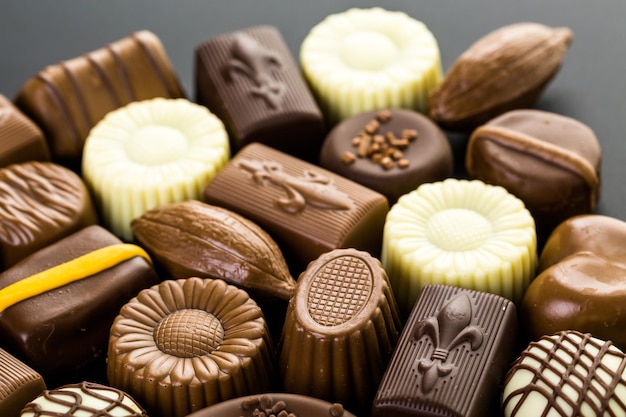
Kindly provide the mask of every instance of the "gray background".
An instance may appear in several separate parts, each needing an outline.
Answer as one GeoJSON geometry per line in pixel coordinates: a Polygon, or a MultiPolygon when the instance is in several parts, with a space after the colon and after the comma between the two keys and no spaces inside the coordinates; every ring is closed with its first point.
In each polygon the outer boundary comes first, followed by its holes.
{"type": "Polygon", "coordinates": [[[626,181],[626,134],[626,0],[595,1],[587,0],[459,0],[365,1],[319,0],[299,1],[277,0],[266,1],[240,0],[211,1],[207,0],[119,0],[100,1],[84,0],[0,0],[0,93],[12,99],[24,81],[48,65],[94,50],[138,30],[149,29],[159,36],[189,96],[193,99],[193,51],[195,46],[211,36],[259,24],[269,24],[278,27],[296,58],[301,43],[309,29],[329,14],[343,11],[351,7],[381,6],[391,10],[402,10],[427,24],[439,42],[444,70],[448,69],[457,57],[475,41],[489,32],[504,25],[521,21],[534,21],[556,26],[568,26],[574,31],[574,41],[568,52],[562,69],[535,107],[575,118],[587,124],[596,132],[603,149],[602,196],[597,212],[626,220],[626,181]]]}

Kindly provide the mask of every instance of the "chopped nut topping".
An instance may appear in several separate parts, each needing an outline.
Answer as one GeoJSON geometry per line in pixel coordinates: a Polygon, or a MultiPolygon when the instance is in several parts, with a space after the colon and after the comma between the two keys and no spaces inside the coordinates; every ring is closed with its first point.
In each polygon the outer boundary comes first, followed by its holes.
{"type": "Polygon", "coordinates": [[[349,164],[354,162],[356,159],[357,158],[355,154],[349,151],[345,151],[342,156],[342,160],[345,164],[349,164]]]}
{"type": "Polygon", "coordinates": [[[389,110],[380,110],[376,115],[377,120],[382,123],[385,123],[389,121],[392,117],[391,111],[389,110]]]}

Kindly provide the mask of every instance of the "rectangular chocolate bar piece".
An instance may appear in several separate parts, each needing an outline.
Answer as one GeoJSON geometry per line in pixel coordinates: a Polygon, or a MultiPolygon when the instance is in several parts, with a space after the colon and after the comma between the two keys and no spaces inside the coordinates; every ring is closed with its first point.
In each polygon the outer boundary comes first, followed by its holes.
{"type": "Polygon", "coordinates": [[[309,161],[316,161],[326,132],[322,114],[299,69],[278,29],[271,26],[257,26],[211,38],[197,46],[195,52],[195,78],[197,101],[206,106],[222,120],[226,126],[235,152],[251,142],[260,142],[309,161]]]}
{"type": "Polygon", "coordinates": [[[464,417],[500,415],[500,395],[505,375],[515,355],[517,328],[517,318],[515,306],[511,301],[497,295],[450,286],[432,285],[423,289],[404,328],[373,403],[372,417],[393,416],[455,416],[464,417]]]}
{"type": "Polygon", "coordinates": [[[0,168],[15,163],[27,162],[32,160],[39,161],[50,161],[50,155],[47,144],[42,132],[35,123],[26,116],[4,96],[0,94],[0,168]]]}
{"type": "Polygon", "coordinates": [[[90,53],[47,67],[24,84],[14,100],[16,105],[42,129],[48,142],[54,161],[76,170],[80,167],[83,144],[91,128],[109,112],[132,102],[158,97],[175,98],[184,97],[183,89],[159,39],[150,31],[140,31],[90,53]]]}
{"type": "Polygon", "coordinates": [[[0,415],[9,417],[18,416],[23,407],[43,392],[46,388],[45,382],[40,374],[4,350],[0,348],[0,415]]]}
{"type": "Polygon", "coordinates": [[[354,248],[367,251],[374,256],[379,256],[385,218],[389,208],[387,200],[383,195],[324,169],[260,143],[253,143],[242,149],[209,183],[203,193],[205,202],[230,209],[255,222],[273,236],[283,252],[295,277],[303,271],[310,262],[322,254],[336,248],[354,248]]]}

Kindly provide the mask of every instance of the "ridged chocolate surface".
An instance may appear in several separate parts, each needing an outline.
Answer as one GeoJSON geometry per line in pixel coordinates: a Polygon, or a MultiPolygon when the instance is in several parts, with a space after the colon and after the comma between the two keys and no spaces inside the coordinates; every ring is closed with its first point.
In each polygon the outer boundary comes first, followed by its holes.
{"type": "Polygon", "coordinates": [[[12,416],[17,416],[24,405],[33,399],[46,389],[45,383],[40,374],[4,350],[0,348],[0,415],[9,417],[12,416]]]}
{"type": "Polygon", "coordinates": [[[205,105],[226,124],[234,151],[252,142],[260,142],[311,161],[316,160],[325,132],[324,123],[321,112],[301,75],[300,71],[278,29],[271,26],[256,26],[209,39],[195,48],[195,81],[198,102],[205,105]]]}
{"type": "Polygon", "coordinates": [[[181,417],[218,402],[241,396],[265,392],[271,388],[274,378],[273,347],[262,311],[247,293],[221,280],[193,278],[168,280],[142,291],[122,308],[112,327],[109,343],[107,375],[111,385],[126,391],[143,404],[152,417],[181,417]]]}
{"type": "Polygon", "coordinates": [[[49,162],[38,162],[34,161],[15,164],[0,169],[0,270],[10,267],[25,257],[46,246],[87,226],[97,223],[97,217],[88,191],[80,177],[65,167],[49,162]]]}
{"type": "Polygon", "coordinates": [[[296,292],[288,307],[280,353],[280,366],[283,388],[289,392],[312,396],[332,402],[339,402],[358,414],[368,413],[372,399],[398,337],[401,326],[398,310],[385,273],[379,261],[365,252],[352,249],[336,249],[321,256],[309,265],[306,271],[299,277],[296,292]]]}
{"type": "Polygon", "coordinates": [[[198,201],[190,200],[156,208],[147,212],[132,222],[133,236],[150,254],[153,259],[170,277],[183,278],[191,276],[222,279],[248,291],[251,295],[288,300],[293,294],[295,284],[279,247],[267,233],[254,223],[232,211],[198,201]]]}
{"type": "MultiPolygon", "coordinates": [[[[0,315],[0,338],[4,347],[39,372],[48,380],[67,382],[64,378],[71,378],[76,371],[105,354],[110,327],[120,308],[140,290],[159,281],[150,263],[142,258],[135,257],[82,279],[19,302],[5,309],[0,315]]],[[[94,225],[83,229],[29,256],[0,275],[0,289],[31,276],[104,247],[121,243],[121,241],[105,229],[94,225]]]]}
{"type": "Polygon", "coordinates": [[[41,127],[49,144],[53,160],[77,170],[80,166],[83,144],[90,130],[106,113],[132,102],[158,97],[178,98],[184,96],[184,92],[160,41],[152,32],[140,31],[99,49],[78,57],[47,67],[24,84],[15,98],[15,104],[41,127]]]}
{"type": "Polygon", "coordinates": [[[15,163],[19,163],[33,160],[42,161],[50,161],[50,156],[47,144],[41,131],[34,122],[27,117],[18,109],[4,96],[0,94],[0,168],[15,163]]]}
{"type": "Polygon", "coordinates": [[[449,286],[433,285],[424,288],[406,324],[375,398],[372,411],[372,416],[456,416],[461,417],[497,415],[502,382],[514,353],[517,321],[514,304],[505,298],[491,294],[449,286]]]}
{"type": "Polygon", "coordinates": [[[256,142],[241,150],[214,178],[204,190],[204,200],[209,203],[228,208],[257,223],[275,239],[285,254],[293,271],[303,271],[308,263],[329,250],[352,247],[367,251],[374,255],[379,253],[385,217],[388,211],[387,199],[378,193],[324,169],[256,142]]]}

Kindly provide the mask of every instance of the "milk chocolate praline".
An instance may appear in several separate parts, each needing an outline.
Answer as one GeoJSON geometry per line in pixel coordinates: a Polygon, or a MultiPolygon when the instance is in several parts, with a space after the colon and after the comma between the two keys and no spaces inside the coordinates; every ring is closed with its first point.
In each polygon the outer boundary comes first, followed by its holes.
{"type": "Polygon", "coordinates": [[[15,163],[27,162],[32,160],[43,161],[50,161],[50,156],[49,149],[42,132],[36,124],[25,115],[4,96],[0,94],[0,167],[6,166],[15,163]]]}
{"type": "Polygon", "coordinates": [[[422,183],[439,181],[453,174],[453,158],[450,144],[442,130],[432,121],[418,112],[404,109],[387,109],[366,112],[346,119],[334,128],[325,139],[320,156],[320,165],[325,168],[386,195],[391,205],[402,195],[417,188],[422,183]]]}
{"type": "Polygon", "coordinates": [[[623,307],[626,294],[626,223],[617,219],[601,215],[580,215],[567,220],[557,227],[550,236],[541,254],[538,275],[529,287],[523,299],[521,314],[525,329],[531,339],[537,339],[542,335],[570,329],[591,333],[595,336],[612,341],[622,349],[626,349],[626,314],[623,307]]]}
{"type": "Polygon", "coordinates": [[[46,389],[46,385],[41,375],[18,359],[4,350],[0,348],[0,415],[10,417],[17,416],[22,408],[46,389]]]}
{"type": "Polygon", "coordinates": [[[469,174],[488,183],[500,185],[524,201],[536,221],[538,233],[543,239],[562,221],[574,215],[594,212],[600,196],[601,147],[598,140],[591,128],[572,118],[541,110],[515,110],[504,114],[477,128],[472,134],[467,147],[466,166],[469,174]]]}

